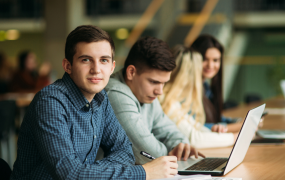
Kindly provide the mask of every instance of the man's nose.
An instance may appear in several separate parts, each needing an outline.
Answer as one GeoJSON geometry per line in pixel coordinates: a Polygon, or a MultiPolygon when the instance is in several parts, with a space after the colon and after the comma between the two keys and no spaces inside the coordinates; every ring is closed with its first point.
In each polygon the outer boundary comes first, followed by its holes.
{"type": "Polygon", "coordinates": [[[93,64],[92,62],[91,69],[91,73],[97,74],[100,73],[100,69],[99,64],[98,62],[94,62],[93,64]]]}
{"type": "Polygon", "coordinates": [[[156,88],[154,92],[156,96],[157,95],[162,95],[163,94],[163,90],[164,84],[159,84],[156,88]]]}

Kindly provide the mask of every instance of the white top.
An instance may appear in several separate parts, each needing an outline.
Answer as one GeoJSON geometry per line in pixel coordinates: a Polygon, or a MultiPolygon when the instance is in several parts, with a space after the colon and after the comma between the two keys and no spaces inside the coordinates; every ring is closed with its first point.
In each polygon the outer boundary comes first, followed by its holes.
{"type": "MultiPolygon", "coordinates": [[[[180,121],[178,125],[177,124],[178,118],[171,119],[177,126],[180,131],[187,137],[188,137],[191,145],[197,148],[204,148],[221,147],[230,146],[234,144],[234,137],[233,133],[220,133],[212,132],[211,130],[200,124],[198,124],[199,129],[197,128],[196,130],[195,125],[195,120],[192,115],[186,114],[183,119],[184,120],[180,121]]],[[[173,112],[177,112],[178,111],[176,110],[181,108],[181,104],[178,102],[173,104],[168,114],[166,114],[170,117],[173,112]]]]}

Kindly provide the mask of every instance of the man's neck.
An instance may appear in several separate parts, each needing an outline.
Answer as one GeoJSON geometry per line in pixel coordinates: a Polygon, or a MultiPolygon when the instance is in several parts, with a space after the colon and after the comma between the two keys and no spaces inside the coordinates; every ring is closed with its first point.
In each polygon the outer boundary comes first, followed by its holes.
{"type": "MultiPolygon", "coordinates": [[[[129,80],[124,76],[124,79],[126,84],[131,90],[135,97],[137,98],[134,92],[132,86],[133,88],[131,81],[129,80]]],[[[141,107],[142,105],[144,104],[140,102],[141,107]]]]}
{"type": "Polygon", "coordinates": [[[91,94],[81,89],[80,90],[85,98],[86,98],[89,103],[91,103],[91,102],[95,96],[97,94],[91,94]]]}
{"type": "Polygon", "coordinates": [[[124,80],[127,85],[131,90],[133,92],[131,85],[131,81],[128,80],[124,74],[123,78],[124,76],[124,80]]]}

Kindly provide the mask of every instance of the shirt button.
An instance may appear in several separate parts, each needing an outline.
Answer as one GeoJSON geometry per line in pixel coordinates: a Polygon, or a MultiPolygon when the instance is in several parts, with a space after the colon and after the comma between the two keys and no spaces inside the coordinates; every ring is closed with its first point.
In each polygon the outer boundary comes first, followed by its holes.
{"type": "Polygon", "coordinates": [[[94,135],[94,140],[96,137],[96,135],[94,135]]]}
{"type": "Polygon", "coordinates": [[[86,104],[87,109],[89,106],[89,104],[86,104]]]}

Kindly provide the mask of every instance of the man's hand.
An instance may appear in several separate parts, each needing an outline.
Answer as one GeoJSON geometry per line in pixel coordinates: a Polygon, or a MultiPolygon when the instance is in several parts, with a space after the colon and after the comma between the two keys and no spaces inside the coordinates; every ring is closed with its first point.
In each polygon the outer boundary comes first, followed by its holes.
{"type": "Polygon", "coordinates": [[[190,146],[189,144],[180,143],[175,147],[174,147],[172,151],[170,151],[168,155],[171,156],[176,156],[178,160],[182,160],[181,159],[182,156],[184,161],[188,159],[190,156],[195,155],[195,158],[198,158],[198,155],[204,157],[205,157],[202,153],[198,152],[195,148],[190,146]]]}
{"type": "Polygon", "coordinates": [[[177,161],[177,157],[173,156],[164,156],[157,158],[154,160],[143,165],[141,166],[145,169],[146,175],[146,180],[151,179],[156,179],[167,178],[172,177],[178,173],[177,169],[178,167],[177,161]]]}
{"type": "Polygon", "coordinates": [[[220,124],[215,124],[217,125],[213,125],[211,129],[213,133],[214,132],[223,133],[227,132],[228,128],[227,130],[227,126],[226,128],[225,126],[220,124]]]}

